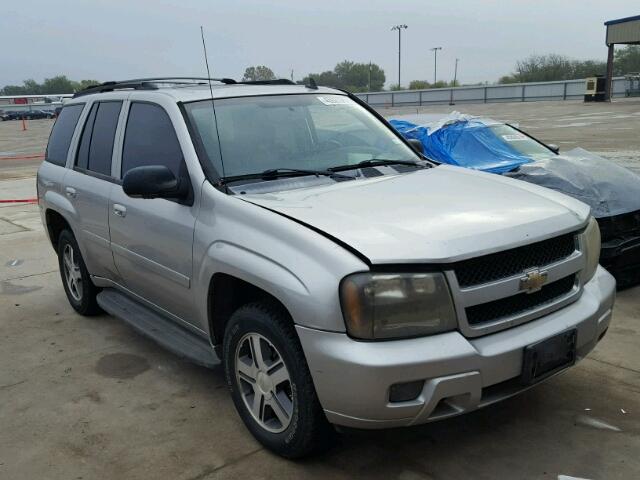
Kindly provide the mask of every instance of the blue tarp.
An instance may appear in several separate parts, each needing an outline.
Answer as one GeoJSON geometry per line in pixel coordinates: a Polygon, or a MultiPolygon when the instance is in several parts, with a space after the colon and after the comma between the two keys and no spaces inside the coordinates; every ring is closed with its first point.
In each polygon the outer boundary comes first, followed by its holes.
{"type": "Polygon", "coordinates": [[[519,166],[535,160],[517,151],[501,138],[497,136],[485,122],[477,119],[466,119],[447,124],[439,128],[421,126],[408,121],[391,119],[389,123],[406,138],[420,140],[423,146],[425,155],[434,160],[444,163],[500,174],[513,170],[519,166]]]}

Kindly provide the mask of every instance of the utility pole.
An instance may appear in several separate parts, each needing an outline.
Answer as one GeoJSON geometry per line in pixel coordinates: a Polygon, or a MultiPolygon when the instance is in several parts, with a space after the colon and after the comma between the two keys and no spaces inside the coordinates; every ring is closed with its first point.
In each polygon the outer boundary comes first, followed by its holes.
{"type": "Polygon", "coordinates": [[[454,75],[453,84],[451,85],[450,96],[450,101],[449,105],[454,105],[453,92],[453,88],[455,88],[457,84],[457,72],[459,59],[457,57],[455,60],[454,75]]]}
{"type": "Polygon", "coordinates": [[[434,85],[437,81],[437,52],[438,50],[442,50],[442,47],[434,47],[430,49],[430,50],[434,52],[434,85]]]}
{"type": "Polygon", "coordinates": [[[372,68],[372,64],[370,60],[369,64],[368,75],[368,91],[371,92],[371,84],[372,68]]]}
{"type": "Polygon", "coordinates": [[[293,68],[292,70],[291,68],[291,80],[293,83],[294,72],[293,68]]]}
{"type": "Polygon", "coordinates": [[[458,64],[459,60],[457,57],[455,60],[454,74],[453,87],[458,86],[456,85],[457,81],[457,76],[458,64]]]}
{"type": "Polygon", "coordinates": [[[391,28],[392,31],[397,30],[398,32],[398,89],[400,89],[401,83],[401,33],[402,29],[406,29],[409,27],[405,24],[399,24],[401,25],[396,25],[391,28]]]}

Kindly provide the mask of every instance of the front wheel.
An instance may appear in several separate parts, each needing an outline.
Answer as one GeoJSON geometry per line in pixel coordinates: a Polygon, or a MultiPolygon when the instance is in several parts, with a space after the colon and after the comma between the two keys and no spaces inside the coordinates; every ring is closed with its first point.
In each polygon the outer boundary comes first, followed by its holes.
{"type": "Polygon", "coordinates": [[[291,321],[279,307],[261,303],[254,303],[242,307],[233,314],[226,328],[223,346],[223,353],[226,378],[235,406],[245,424],[259,442],[269,449],[287,458],[299,458],[325,448],[333,432],[318,401],[304,354],[291,321]]]}

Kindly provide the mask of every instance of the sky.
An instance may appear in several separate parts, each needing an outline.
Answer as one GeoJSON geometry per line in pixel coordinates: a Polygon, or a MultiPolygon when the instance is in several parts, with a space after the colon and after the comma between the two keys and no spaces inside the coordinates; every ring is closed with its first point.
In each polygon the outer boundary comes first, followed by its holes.
{"type": "Polygon", "coordinates": [[[384,68],[388,84],[397,83],[398,35],[390,28],[396,24],[407,24],[408,28],[402,32],[402,83],[405,87],[410,80],[433,80],[434,62],[432,47],[443,47],[438,53],[438,80],[453,79],[455,57],[459,59],[458,79],[463,83],[492,82],[513,71],[516,61],[532,54],[559,53],[573,58],[606,60],[604,21],[640,14],[640,2],[636,0],[590,0],[484,1],[462,0],[439,1],[421,0],[223,0],[3,0],[0,21],[0,85],[19,84],[30,77],[38,81],[63,73],[72,79],[118,80],[137,77],[206,75],[199,26],[204,27],[212,76],[241,78],[245,68],[252,65],[267,65],[280,77],[300,79],[307,74],[330,70],[340,61],[373,62],[384,68]]]}

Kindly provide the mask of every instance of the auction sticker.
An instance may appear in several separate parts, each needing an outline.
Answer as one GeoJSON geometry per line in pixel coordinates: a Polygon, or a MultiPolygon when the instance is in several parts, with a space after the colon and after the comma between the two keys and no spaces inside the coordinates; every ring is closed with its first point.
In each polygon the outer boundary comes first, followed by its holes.
{"type": "Polygon", "coordinates": [[[318,96],[317,99],[321,102],[326,105],[348,105],[353,104],[348,97],[336,95],[337,96],[332,96],[328,97],[318,96]]]}
{"type": "Polygon", "coordinates": [[[527,140],[528,137],[520,133],[515,133],[517,134],[512,134],[502,135],[503,139],[508,142],[517,141],[527,140]]]}

